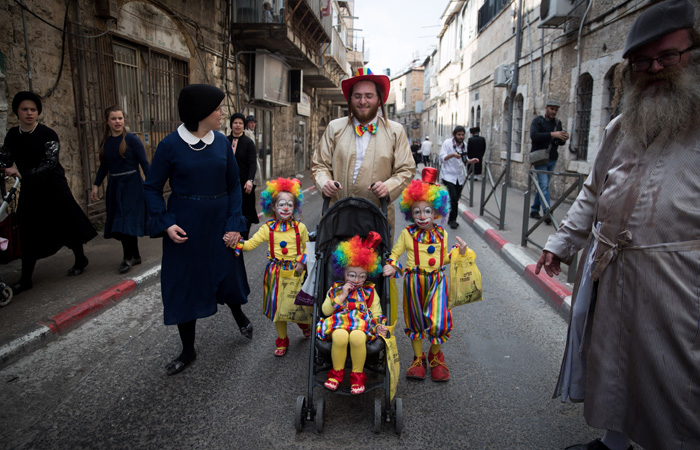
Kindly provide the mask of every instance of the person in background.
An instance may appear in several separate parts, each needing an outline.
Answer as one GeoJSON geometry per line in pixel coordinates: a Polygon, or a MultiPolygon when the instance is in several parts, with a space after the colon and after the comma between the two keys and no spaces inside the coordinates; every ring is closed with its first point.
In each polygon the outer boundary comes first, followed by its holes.
{"type": "Polygon", "coordinates": [[[482,173],[482,164],[484,155],[486,151],[486,141],[484,137],[480,136],[480,127],[473,127],[469,129],[471,136],[467,142],[467,151],[469,158],[474,158],[478,159],[478,162],[474,164],[474,170],[475,180],[479,181],[479,177],[482,173]]]}
{"type": "Polygon", "coordinates": [[[106,193],[106,220],[104,230],[104,237],[117,239],[122,243],[123,259],[117,271],[122,274],[129,271],[131,267],[142,263],[138,245],[138,237],[143,236],[145,227],[145,204],[143,186],[143,179],[139,170],[139,165],[144,174],[148,174],[149,166],[144,147],[139,137],[132,133],[127,133],[124,112],[120,107],[114,106],[105,109],[105,133],[100,146],[99,155],[100,164],[91,192],[91,200],[95,202],[99,201],[98,188],[109,173],[109,178],[106,193]]]}
{"type": "MultiPolygon", "coordinates": [[[[558,155],[558,147],[566,142],[569,138],[568,133],[562,131],[562,125],[560,120],[555,119],[561,104],[556,100],[551,99],[547,101],[544,115],[535,117],[532,122],[530,128],[530,135],[532,142],[531,152],[543,149],[548,149],[549,153],[549,159],[543,163],[534,166],[534,170],[553,172],[556,166],[558,155]]],[[[530,211],[530,218],[539,220],[543,217],[538,214],[541,206],[545,218],[544,222],[548,225],[552,223],[547,206],[542,203],[539,195],[536,194],[530,211]]],[[[549,187],[552,175],[547,173],[538,173],[537,176],[539,186],[546,200],[547,204],[551,206],[549,187]]]]}
{"type": "Polygon", "coordinates": [[[422,160],[422,155],[420,151],[421,147],[421,145],[417,139],[413,139],[411,145],[411,150],[415,165],[417,166],[422,160]]]}
{"type": "Polygon", "coordinates": [[[246,222],[241,212],[241,186],[235,157],[225,136],[217,131],[221,127],[223,91],[213,86],[202,84],[193,84],[182,89],[178,99],[179,116],[183,123],[159,143],[144,187],[149,216],[146,229],[151,237],[163,237],[161,280],[165,325],[177,325],[183,348],[179,356],[166,365],[167,375],[173,375],[182,371],[196,359],[195,344],[196,321],[217,313],[217,304],[226,304],[230,309],[241,333],[248,338],[252,338],[252,326],[240,307],[247,302],[250,291],[244,264],[228,247],[234,247],[246,229],[246,222]],[[171,192],[166,205],[163,195],[164,184],[169,181],[171,192]]]}
{"type": "Polygon", "coordinates": [[[246,231],[241,233],[243,239],[248,239],[251,226],[260,222],[256,209],[255,192],[255,180],[257,169],[257,155],[255,144],[244,133],[244,129],[245,117],[240,113],[235,113],[231,116],[230,123],[232,132],[228,137],[238,165],[240,182],[242,189],[242,212],[247,224],[246,231]]]}
{"type": "Polygon", "coordinates": [[[698,270],[700,210],[697,205],[700,168],[700,38],[693,4],[688,0],[670,0],[651,5],[632,23],[622,55],[627,61],[620,64],[622,114],[608,124],[589,177],[556,234],[550,236],[536,265],[537,274],[543,268],[550,277],[561,272],[560,262],[569,264],[579,250],[583,249],[572,300],[571,317],[563,364],[554,397],[582,402],[586,424],[604,431],[602,439],[567,447],[571,450],[632,450],[631,440],[646,449],[700,449],[700,354],[698,293],[700,289],[698,270]]]}
{"type": "Polygon", "coordinates": [[[253,115],[248,115],[245,119],[245,128],[244,133],[252,140],[255,145],[257,145],[256,136],[255,138],[256,120],[253,115]]]}
{"type": "Polygon", "coordinates": [[[441,167],[440,176],[444,184],[448,191],[451,203],[448,221],[450,228],[455,229],[460,226],[457,222],[458,210],[458,204],[465,183],[466,177],[464,164],[473,164],[479,161],[475,158],[467,159],[464,163],[462,157],[467,155],[466,148],[464,141],[466,131],[463,126],[456,126],[452,134],[453,138],[445,140],[442,145],[440,153],[441,167]]]}
{"type": "Polygon", "coordinates": [[[19,177],[21,181],[18,209],[18,215],[22,254],[22,266],[20,280],[11,286],[15,295],[33,288],[32,277],[37,261],[52,255],[65,246],[71,249],[74,255],[74,266],[67,271],[69,276],[81,275],[89,263],[82,246],[96,236],[96,231],[74,198],[59,160],[60,143],[57,134],[50,128],[37,121],[42,112],[42,100],[35,92],[21,91],[16,94],[12,101],[12,112],[19,118],[19,125],[9,129],[0,152],[0,166],[7,177],[19,177]]]}
{"type": "Polygon", "coordinates": [[[432,143],[429,138],[427,135],[421,146],[422,160],[423,163],[425,167],[429,167],[430,165],[430,158],[432,150],[432,143]]]}
{"type": "MultiPolygon", "coordinates": [[[[415,174],[415,166],[406,134],[401,124],[387,120],[383,108],[389,94],[390,80],[386,75],[375,75],[368,69],[359,69],[354,77],[343,80],[341,86],[348,105],[349,117],[332,120],[325,131],[318,150],[314,154],[311,167],[312,177],[318,190],[334,201],[351,196],[367,198],[379,207],[381,198],[396,199],[415,174]],[[382,107],[382,115],[377,114],[382,107]]],[[[394,223],[394,208],[389,204],[388,221],[393,233],[394,223]]]]}
{"type": "Polygon", "coordinates": [[[273,15],[272,12],[272,7],[270,2],[264,2],[263,5],[264,10],[263,11],[263,22],[266,23],[273,23],[274,21],[273,15]]]}

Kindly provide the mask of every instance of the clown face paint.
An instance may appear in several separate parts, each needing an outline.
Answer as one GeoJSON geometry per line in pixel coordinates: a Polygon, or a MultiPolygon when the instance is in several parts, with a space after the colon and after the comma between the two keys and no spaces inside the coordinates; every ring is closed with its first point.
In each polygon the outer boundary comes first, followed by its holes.
{"type": "Polygon", "coordinates": [[[295,198],[291,193],[287,192],[280,192],[272,206],[272,208],[278,221],[286,221],[290,220],[293,216],[295,204],[295,198]]]}
{"type": "Polygon", "coordinates": [[[422,229],[426,230],[430,230],[434,227],[433,223],[435,215],[435,211],[432,206],[428,203],[424,201],[420,201],[413,204],[411,208],[412,218],[413,216],[414,223],[422,229]]]}
{"type": "Polygon", "coordinates": [[[368,275],[367,271],[360,267],[356,266],[350,266],[345,269],[344,279],[346,283],[351,283],[355,289],[360,287],[366,282],[368,275]]]}

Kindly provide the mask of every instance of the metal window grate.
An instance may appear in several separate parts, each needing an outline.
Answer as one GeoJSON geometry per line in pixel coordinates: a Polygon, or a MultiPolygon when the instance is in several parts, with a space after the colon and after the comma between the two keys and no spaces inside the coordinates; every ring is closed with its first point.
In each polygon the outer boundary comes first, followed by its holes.
{"type": "Polygon", "coordinates": [[[513,153],[521,153],[522,149],[521,145],[522,141],[523,115],[524,104],[524,100],[522,95],[518,94],[515,100],[513,111],[513,130],[512,128],[513,144],[512,142],[513,153]]]}

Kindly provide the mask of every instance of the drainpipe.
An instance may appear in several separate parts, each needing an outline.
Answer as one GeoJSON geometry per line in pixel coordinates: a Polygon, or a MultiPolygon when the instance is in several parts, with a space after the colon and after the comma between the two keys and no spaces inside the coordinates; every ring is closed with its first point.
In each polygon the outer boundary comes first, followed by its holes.
{"type": "Polygon", "coordinates": [[[22,19],[24,35],[25,45],[26,60],[27,64],[28,80],[29,91],[33,91],[33,77],[31,67],[30,57],[29,52],[28,37],[26,19],[26,15],[24,1],[20,0],[22,19]]]}
{"type": "MultiPolygon", "coordinates": [[[[574,138],[576,129],[577,111],[577,100],[579,84],[581,72],[581,38],[583,29],[587,15],[592,5],[593,0],[589,0],[588,5],[580,23],[577,44],[577,76],[575,86],[574,99],[575,97],[574,111],[569,144],[569,150],[572,151],[572,147],[574,143],[574,138]]],[[[578,154],[578,150],[574,151],[579,155],[578,154]]]]}

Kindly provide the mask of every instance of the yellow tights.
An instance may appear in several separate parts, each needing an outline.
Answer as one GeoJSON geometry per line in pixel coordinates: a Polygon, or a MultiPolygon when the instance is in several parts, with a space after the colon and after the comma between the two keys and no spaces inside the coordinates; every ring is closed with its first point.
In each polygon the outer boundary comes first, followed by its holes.
{"type": "Polygon", "coordinates": [[[348,345],[349,342],[352,364],[352,372],[363,372],[364,365],[366,358],[366,349],[367,337],[365,333],[359,330],[353,330],[349,333],[343,329],[337,329],[332,332],[332,346],[331,353],[334,370],[344,370],[348,345]]]}
{"type": "Polygon", "coordinates": [[[275,322],[275,325],[278,336],[281,339],[285,339],[287,336],[287,322],[285,321],[278,321],[280,322],[275,322]]]}
{"type": "MultiPolygon", "coordinates": [[[[423,354],[422,345],[423,339],[418,339],[416,340],[412,340],[411,342],[415,357],[421,358],[423,354]]],[[[440,350],[442,345],[436,344],[432,344],[430,348],[430,352],[435,356],[440,350]]]]}

